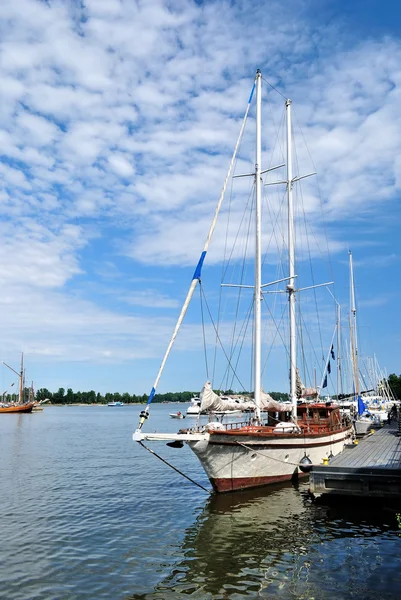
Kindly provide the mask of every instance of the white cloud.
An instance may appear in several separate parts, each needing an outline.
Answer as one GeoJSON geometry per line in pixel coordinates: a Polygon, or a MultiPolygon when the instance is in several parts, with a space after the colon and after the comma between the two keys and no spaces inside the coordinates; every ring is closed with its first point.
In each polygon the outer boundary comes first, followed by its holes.
{"type": "Polygon", "coordinates": [[[3,241],[0,247],[0,276],[5,286],[10,290],[14,286],[31,291],[35,288],[60,288],[73,276],[81,273],[76,253],[77,249],[82,248],[86,243],[81,236],[82,232],[79,227],[71,225],[62,226],[56,233],[50,231],[36,221],[24,218],[19,225],[5,222],[1,226],[1,237],[3,241]]]}
{"type": "Polygon", "coordinates": [[[132,176],[134,173],[134,168],[126,158],[121,154],[113,154],[115,155],[109,156],[108,161],[111,167],[116,173],[122,177],[126,178],[132,176]]]}
{"type": "Polygon", "coordinates": [[[132,305],[142,306],[155,308],[179,308],[180,304],[177,299],[171,298],[154,290],[141,290],[141,291],[126,295],[121,299],[125,302],[132,305]]]}

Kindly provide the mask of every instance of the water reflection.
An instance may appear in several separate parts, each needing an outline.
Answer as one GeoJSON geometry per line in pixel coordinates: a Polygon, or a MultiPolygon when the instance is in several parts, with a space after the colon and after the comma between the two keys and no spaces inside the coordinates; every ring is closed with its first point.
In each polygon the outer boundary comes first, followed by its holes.
{"type": "Polygon", "coordinates": [[[260,490],[211,497],[197,521],[187,531],[179,553],[182,558],[167,577],[150,593],[130,597],[139,600],[184,598],[199,599],[288,598],[324,600],[349,597],[366,600],[370,598],[395,599],[401,595],[400,559],[396,557],[401,541],[394,527],[394,513],[390,510],[385,512],[382,507],[367,507],[366,511],[349,502],[327,506],[312,504],[307,492],[307,484],[303,483],[300,487],[286,486],[261,492],[260,490]]]}

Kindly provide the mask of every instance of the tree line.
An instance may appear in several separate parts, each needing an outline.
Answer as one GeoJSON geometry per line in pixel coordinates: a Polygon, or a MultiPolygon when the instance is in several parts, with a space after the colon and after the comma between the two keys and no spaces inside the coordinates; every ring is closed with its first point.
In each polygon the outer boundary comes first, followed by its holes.
{"type": "MultiPolygon", "coordinates": [[[[52,404],[107,404],[110,402],[123,402],[126,404],[145,404],[148,400],[148,394],[137,395],[126,392],[122,393],[117,392],[113,393],[107,393],[103,395],[92,390],[87,392],[75,392],[70,388],[66,389],[60,388],[55,394],[44,388],[36,390],[35,401],[42,401],[49,399],[52,404]]],[[[153,403],[180,402],[189,404],[192,398],[198,395],[198,392],[188,391],[176,392],[158,393],[154,395],[153,403]]],[[[271,392],[272,397],[276,400],[283,401],[288,399],[288,394],[277,392],[271,392]]],[[[215,390],[216,393],[231,396],[236,394],[231,390],[215,390]]],[[[251,396],[250,392],[243,392],[243,396],[251,396]]]]}
{"type": "MultiPolygon", "coordinates": [[[[48,400],[53,404],[61,405],[66,404],[107,404],[110,402],[123,402],[126,404],[145,404],[148,399],[148,394],[137,395],[126,392],[122,393],[117,392],[101,394],[93,390],[85,392],[79,391],[75,392],[70,388],[59,388],[57,392],[52,392],[45,388],[41,388],[36,391],[35,400],[40,401],[48,400]]],[[[157,393],[152,401],[156,403],[177,402],[190,403],[191,399],[199,394],[198,392],[184,391],[180,392],[157,393]]],[[[389,375],[388,379],[388,383],[395,397],[401,400],[401,373],[398,377],[395,373],[389,375]]],[[[278,392],[269,392],[273,399],[279,401],[287,401],[289,397],[288,393],[278,392]]],[[[2,402],[14,402],[18,401],[18,394],[3,394],[2,402]]],[[[32,391],[29,387],[24,390],[24,401],[32,400],[32,391]]],[[[216,393],[229,396],[235,395],[234,390],[215,390],[216,393]]],[[[253,394],[250,392],[242,392],[242,396],[251,398],[253,394]]]]}
{"type": "Polygon", "coordinates": [[[396,374],[390,374],[388,378],[388,383],[395,397],[396,398],[401,400],[401,373],[398,377],[396,374]]]}

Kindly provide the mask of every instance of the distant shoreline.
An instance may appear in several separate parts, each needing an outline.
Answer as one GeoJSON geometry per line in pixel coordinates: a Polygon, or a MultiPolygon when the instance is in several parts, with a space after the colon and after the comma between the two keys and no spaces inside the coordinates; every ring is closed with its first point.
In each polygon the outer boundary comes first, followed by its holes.
{"type": "MultiPolygon", "coordinates": [[[[108,406],[108,403],[89,403],[91,404],[85,403],[47,403],[42,405],[43,407],[47,406],[58,407],[64,407],[69,406],[67,407],[80,406],[94,406],[92,407],[98,406],[100,407],[104,406],[108,406]]],[[[158,404],[188,404],[188,402],[184,401],[167,402],[163,401],[164,402],[154,402],[153,405],[158,404]]],[[[133,403],[125,403],[121,406],[145,406],[147,403],[133,403]]],[[[115,406],[118,407],[120,406],[115,406]]]]}

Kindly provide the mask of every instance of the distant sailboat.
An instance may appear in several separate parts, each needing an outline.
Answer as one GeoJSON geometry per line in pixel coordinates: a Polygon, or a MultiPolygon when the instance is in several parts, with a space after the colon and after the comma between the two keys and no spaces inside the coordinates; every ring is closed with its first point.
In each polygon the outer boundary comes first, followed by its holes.
{"type": "MultiPolygon", "coordinates": [[[[350,319],[350,345],[354,392],[353,405],[354,409],[357,414],[354,424],[356,432],[359,435],[366,433],[374,423],[378,425],[382,424],[388,420],[388,416],[392,407],[396,402],[394,398],[386,387],[385,383],[372,380],[373,388],[368,390],[361,390],[361,383],[359,361],[356,302],[352,252],[349,250],[350,284],[350,302],[351,306],[350,319]]],[[[378,377],[373,376],[374,379],[378,377]]]]}
{"type": "MultiPolygon", "coordinates": [[[[252,99],[256,89],[256,155],[254,172],[250,174],[254,179],[255,203],[253,213],[254,257],[254,279],[252,285],[229,285],[253,291],[253,374],[254,396],[251,404],[253,412],[247,423],[231,423],[211,422],[203,428],[194,428],[176,434],[143,432],[142,427],[149,415],[149,407],[166,361],[196,286],[201,278],[201,270],[221,205],[230,172],[236,157],[237,143],[223,190],[206,242],[175,330],[163,360],[145,410],[141,412],[139,425],[132,438],[137,442],[163,440],[179,443],[186,442],[200,460],[215,491],[226,492],[250,488],[292,479],[309,464],[319,464],[323,458],[341,452],[352,431],[351,424],[343,420],[338,407],[332,403],[319,400],[317,389],[306,388],[297,378],[297,336],[295,298],[296,290],[294,215],[292,192],[294,183],[303,177],[293,177],[292,166],[291,100],[285,101],[286,121],[287,173],[284,182],[287,191],[288,275],[271,283],[262,283],[262,251],[261,206],[262,174],[270,170],[263,171],[261,165],[261,96],[262,74],[258,69],[241,130],[241,136],[252,99]],[[267,287],[285,281],[289,310],[289,337],[290,403],[279,403],[264,397],[261,378],[262,328],[261,303],[267,287]]],[[[201,409],[210,402],[219,402],[208,381],[200,394],[201,409]]]]}
{"type": "Polygon", "coordinates": [[[24,365],[23,352],[21,356],[21,361],[20,372],[18,372],[11,367],[3,361],[3,364],[12,371],[19,377],[19,392],[18,403],[8,403],[4,402],[4,393],[3,396],[3,401],[0,405],[0,413],[27,413],[32,412],[35,402],[31,399],[26,403],[24,398],[25,386],[25,378],[24,365]]]}

